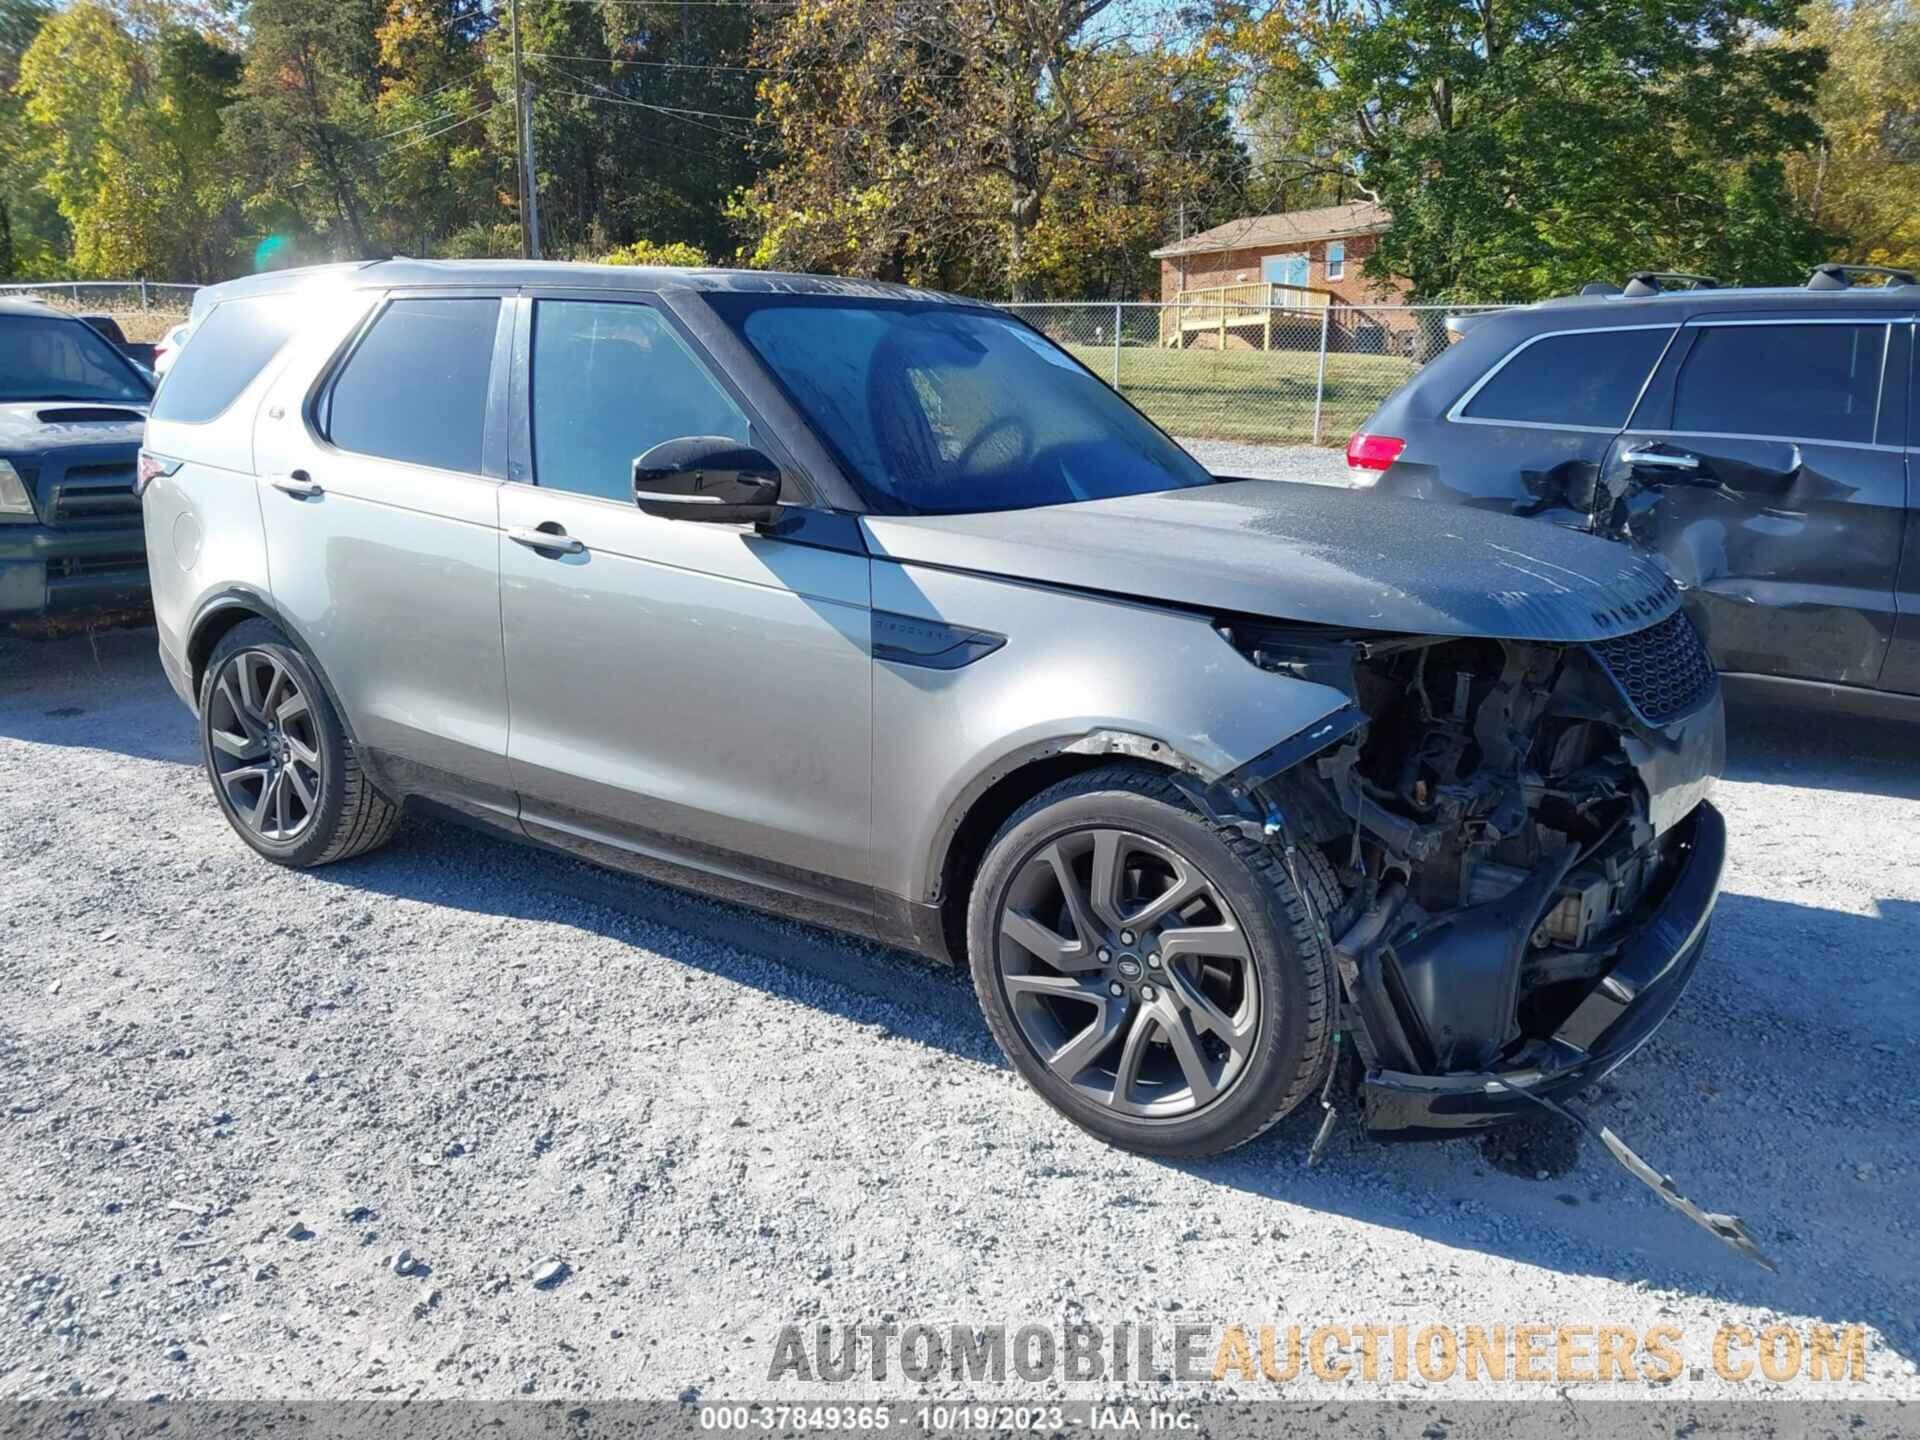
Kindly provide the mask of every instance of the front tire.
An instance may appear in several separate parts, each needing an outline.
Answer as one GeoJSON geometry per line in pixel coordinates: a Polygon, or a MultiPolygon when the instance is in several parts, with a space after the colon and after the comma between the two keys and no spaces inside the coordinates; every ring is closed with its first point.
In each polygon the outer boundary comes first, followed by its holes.
{"type": "Polygon", "coordinates": [[[199,697],[200,734],[206,770],[223,813],[240,837],[262,856],[285,866],[307,868],[363,854],[388,842],[398,825],[402,811],[373,787],[313,666],[280,629],[264,619],[243,621],[220,639],[206,665],[199,697]]]}
{"type": "MultiPolygon", "coordinates": [[[[1334,985],[1331,961],[1286,866],[1268,847],[1202,817],[1163,773],[1118,765],[1075,776],[1048,788],[1011,816],[990,845],[974,882],[968,918],[969,961],[983,1010],[1004,1055],[1048,1103],[1089,1132],[1129,1150],[1171,1158],[1194,1158],[1224,1151],[1254,1138],[1300,1104],[1325,1074],[1332,1042],[1334,985]]],[[[1304,883],[1321,884],[1318,871],[1307,868],[1304,883]]]]}

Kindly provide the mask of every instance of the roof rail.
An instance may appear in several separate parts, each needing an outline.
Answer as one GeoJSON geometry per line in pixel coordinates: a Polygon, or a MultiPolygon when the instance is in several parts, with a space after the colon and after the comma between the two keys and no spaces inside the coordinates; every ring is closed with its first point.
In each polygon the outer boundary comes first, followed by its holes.
{"type": "Polygon", "coordinates": [[[1703,289],[1719,288],[1719,282],[1713,277],[1686,272],[1641,271],[1630,275],[1622,291],[1627,297],[1640,298],[1661,293],[1672,288],[1703,289]],[[1684,286],[1676,286],[1675,282],[1685,282],[1684,286]]]}
{"type": "Polygon", "coordinates": [[[1623,294],[1622,287],[1605,281],[1590,281],[1580,287],[1577,296],[1611,296],[1623,294]]]}
{"type": "Polygon", "coordinates": [[[1880,275],[1885,277],[1883,284],[1886,288],[1920,285],[1920,276],[1911,270],[1885,266],[1828,262],[1814,267],[1806,283],[1806,288],[1814,290],[1837,290],[1851,288],[1851,277],[1858,275],[1880,275]]]}

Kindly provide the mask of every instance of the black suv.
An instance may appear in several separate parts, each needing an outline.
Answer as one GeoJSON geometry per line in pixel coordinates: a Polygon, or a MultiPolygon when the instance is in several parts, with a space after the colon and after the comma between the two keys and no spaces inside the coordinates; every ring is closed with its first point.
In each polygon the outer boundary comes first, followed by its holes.
{"type": "MultiPolygon", "coordinates": [[[[1578,295],[1456,323],[1457,342],[1385,402],[1348,446],[1354,477],[1381,492],[1535,516],[1633,543],[1659,559],[1682,589],[1732,692],[1813,698],[1854,708],[1920,715],[1920,474],[1914,462],[1914,334],[1920,286],[1909,272],[1881,272],[1886,284],[1852,284],[1860,267],[1821,266],[1804,288],[1721,289],[1691,277],[1636,275],[1625,287],[1591,286],[1578,295]]],[[[1509,557],[1517,586],[1551,579],[1525,553],[1509,557]]]]}

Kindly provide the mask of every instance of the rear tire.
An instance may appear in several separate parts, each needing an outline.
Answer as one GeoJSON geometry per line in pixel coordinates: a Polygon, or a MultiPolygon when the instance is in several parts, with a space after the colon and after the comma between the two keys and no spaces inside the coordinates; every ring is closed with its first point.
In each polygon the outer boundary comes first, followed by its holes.
{"type": "MultiPolygon", "coordinates": [[[[974,881],[967,922],[970,967],[986,1018],[1005,1056],[1043,1098],[1084,1129],[1122,1148],[1168,1158],[1196,1158],[1227,1150],[1256,1137],[1304,1101],[1325,1076],[1332,1045],[1335,987],[1330,957],[1284,862],[1267,846],[1205,819],[1162,772],[1114,765],[1069,778],[1042,792],[1009,818],[989,847],[974,881]]],[[[1303,863],[1301,883],[1325,890],[1322,872],[1303,863]]],[[[1332,898],[1323,892],[1314,898],[1324,916],[1332,898]]]]}
{"type": "Polygon", "coordinates": [[[242,622],[220,639],[206,665],[198,700],[203,760],[218,803],[235,832],[261,856],[285,866],[308,868],[363,854],[387,843],[400,822],[402,810],[374,788],[313,665],[277,626],[258,618],[242,622]]]}

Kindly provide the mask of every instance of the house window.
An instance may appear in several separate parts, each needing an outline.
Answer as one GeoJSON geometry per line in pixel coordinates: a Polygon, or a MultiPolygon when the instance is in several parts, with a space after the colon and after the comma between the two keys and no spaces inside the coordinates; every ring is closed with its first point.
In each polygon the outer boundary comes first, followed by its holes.
{"type": "Polygon", "coordinates": [[[1269,284],[1304,287],[1308,284],[1308,257],[1304,254],[1279,254],[1262,257],[1262,280],[1269,284]]]}
{"type": "Polygon", "coordinates": [[[1327,245],[1325,253],[1325,277],[1330,281],[1340,280],[1344,278],[1345,247],[1343,242],[1334,242],[1327,245]]]}

